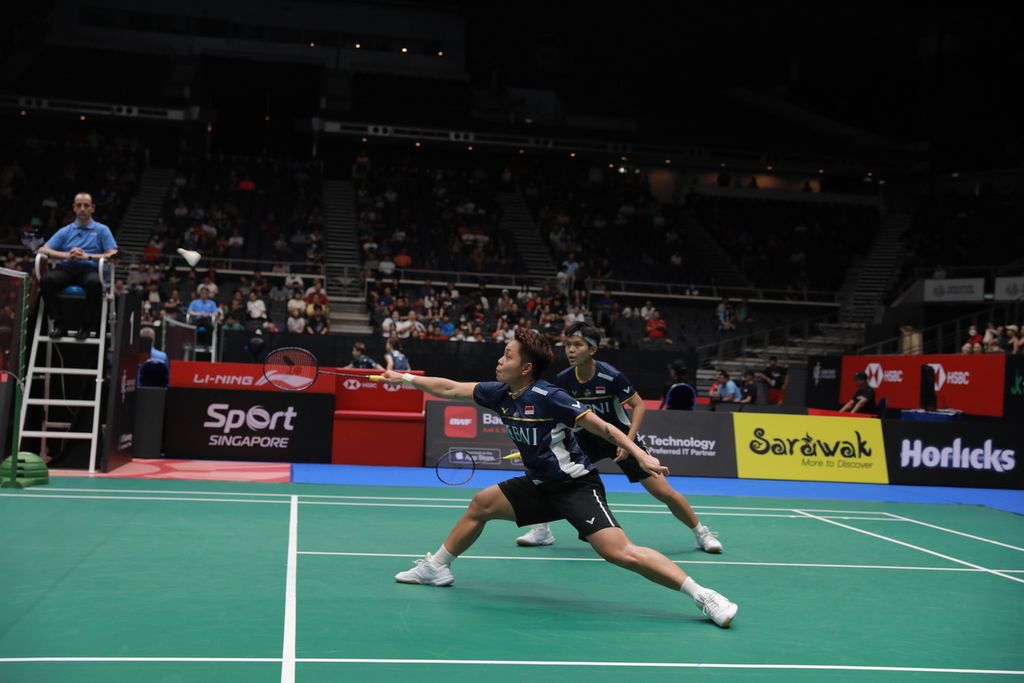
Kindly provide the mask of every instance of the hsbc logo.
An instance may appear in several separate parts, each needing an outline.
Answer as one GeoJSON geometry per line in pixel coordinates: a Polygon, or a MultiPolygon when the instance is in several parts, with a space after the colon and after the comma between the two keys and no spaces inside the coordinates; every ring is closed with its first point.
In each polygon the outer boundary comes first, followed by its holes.
{"type": "Polygon", "coordinates": [[[970,371],[946,371],[940,363],[928,364],[935,371],[934,387],[936,391],[940,391],[945,385],[956,386],[970,386],[970,371]]]}
{"type": "Polygon", "coordinates": [[[397,384],[383,383],[382,385],[384,390],[387,392],[397,392],[402,390],[402,386],[397,384]]]}
{"type": "Polygon", "coordinates": [[[470,439],[477,438],[477,409],[469,406],[446,406],[444,413],[444,433],[446,437],[470,439]]]}
{"type": "Polygon", "coordinates": [[[346,390],[353,391],[359,390],[361,386],[360,380],[354,379],[347,379],[343,381],[343,386],[346,390]]]}
{"type": "Polygon", "coordinates": [[[903,370],[885,370],[879,362],[868,363],[864,371],[867,376],[867,383],[871,388],[876,389],[880,387],[884,382],[897,383],[902,383],[903,379],[903,370]]]}

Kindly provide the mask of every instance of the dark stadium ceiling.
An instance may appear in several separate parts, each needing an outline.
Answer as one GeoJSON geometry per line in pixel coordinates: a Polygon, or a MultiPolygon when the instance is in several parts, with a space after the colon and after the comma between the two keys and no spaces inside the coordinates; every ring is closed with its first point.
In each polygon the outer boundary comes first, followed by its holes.
{"type": "MultiPolygon", "coordinates": [[[[1019,164],[1022,156],[1022,112],[1014,87],[1024,66],[1017,25],[991,3],[764,3],[722,2],[546,3],[416,2],[340,2],[305,0],[293,4],[309,7],[360,8],[390,12],[462,17],[466,26],[464,72],[470,78],[464,92],[434,99],[439,119],[480,106],[479,92],[502,93],[495,101],[509,109],[508,125],[520,128],[545,126],[528,107],[515,109],[516,93],[549,93],[562,111],[588,120],[623,121],[621,129],[647,139],[727,141],[740,145],[773,143],[781,148],[834,147],[858,137],[861,147],[927,150],[933,160],[974,166],[1019,164]]],[[[392,104],[402,100],[401,80],[354,79],[352,114],[403,116],[392,104]],[[387,88],[396,91],[376,101],[376,95],[387,88]]],[[[14,11],[24,16],[2,27],[4,69],[20,51],[11,45],[22,24],[47,22],[46,7],[73,0],[53,0],[14,11]]],[[[290,3],[252,1],[252,13],[280,11],[290,3]]],[[[309,84],[321,83],[321,77],[311,73],[309,84]]],[[[212,6],[234,0],[210,0],[212,6]]],[[[285,80],[298,83],[293,72],[285,80]]]]}

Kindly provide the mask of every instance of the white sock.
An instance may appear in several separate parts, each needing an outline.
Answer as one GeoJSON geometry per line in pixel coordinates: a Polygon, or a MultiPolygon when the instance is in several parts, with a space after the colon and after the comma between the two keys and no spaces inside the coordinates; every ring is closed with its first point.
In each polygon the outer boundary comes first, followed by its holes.
{"type": "Polygon", "coordinates": [[[699,538],[703,534],[707,532],[708,530],[702,523],[698,522],[696,526],[691,529],[695,536],[695,537],[699,538]]]}
{"type": "Polygon", "coordinates": [[[703,590],[703,587],[696,583],[691,577],[687,577],[680,589],[683,592],[687,594],[693,599],[699,591],[703,590]]]}
{"type": "Polygon", "coordinates": [[[445,567],[450,566],[451,562],[457,558],[449,552],[443,544],[442,544],[436,553],[431,557],[435,563],[445,567]]]}

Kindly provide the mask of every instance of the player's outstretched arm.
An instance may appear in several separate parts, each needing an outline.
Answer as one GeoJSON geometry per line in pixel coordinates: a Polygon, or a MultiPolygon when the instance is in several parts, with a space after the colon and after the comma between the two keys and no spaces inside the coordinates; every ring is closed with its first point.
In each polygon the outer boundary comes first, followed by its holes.
{"type": "Polygon", "coordinates": [[[579,419],[578,425],[587,431],[608,441],[625,451],[625,455],[634,457],[643,469],[655,477],[668,475],[669,469],[665,466],[661,465],[660,461],[646,452],[627,438],[626,434],[616,427],[598,417],[592,412],[588,412],[579,419]]]}
{"type": "Polygon", "coordinates": [[[457,382],[444,378],[419,376],[391,371],[384,371],[380,380],[392,384],[408,384],[436,397],[452,400],[467,401],[473,401],[473,393],[477,383],[473,382],[457,382]]]}

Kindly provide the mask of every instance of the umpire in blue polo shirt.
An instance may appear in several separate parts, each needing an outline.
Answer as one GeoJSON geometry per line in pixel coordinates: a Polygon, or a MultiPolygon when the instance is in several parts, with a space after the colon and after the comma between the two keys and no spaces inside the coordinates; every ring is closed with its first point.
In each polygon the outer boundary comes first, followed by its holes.
{"type": "Polygon", "coordinates": [[[96,208],[89,193],[77,193],[73,204],[76,220],[57,231],[39,251],[53,260],[59,259],[60,263],[41,276],[40,286],[46,309],[52,320],[50,336],[54,338],[67,335],[64,323],[60,318],[61,311],[57,296],[66,286],[79,285],[85,290],[89,321],[76,335],[79,339],[87,338],[90,326],[94,332],[98,328],[102,288],[98,268],[99,260],[103,257],[111,258],[119,250],[108,226],[91,219],[96,208]]]}

